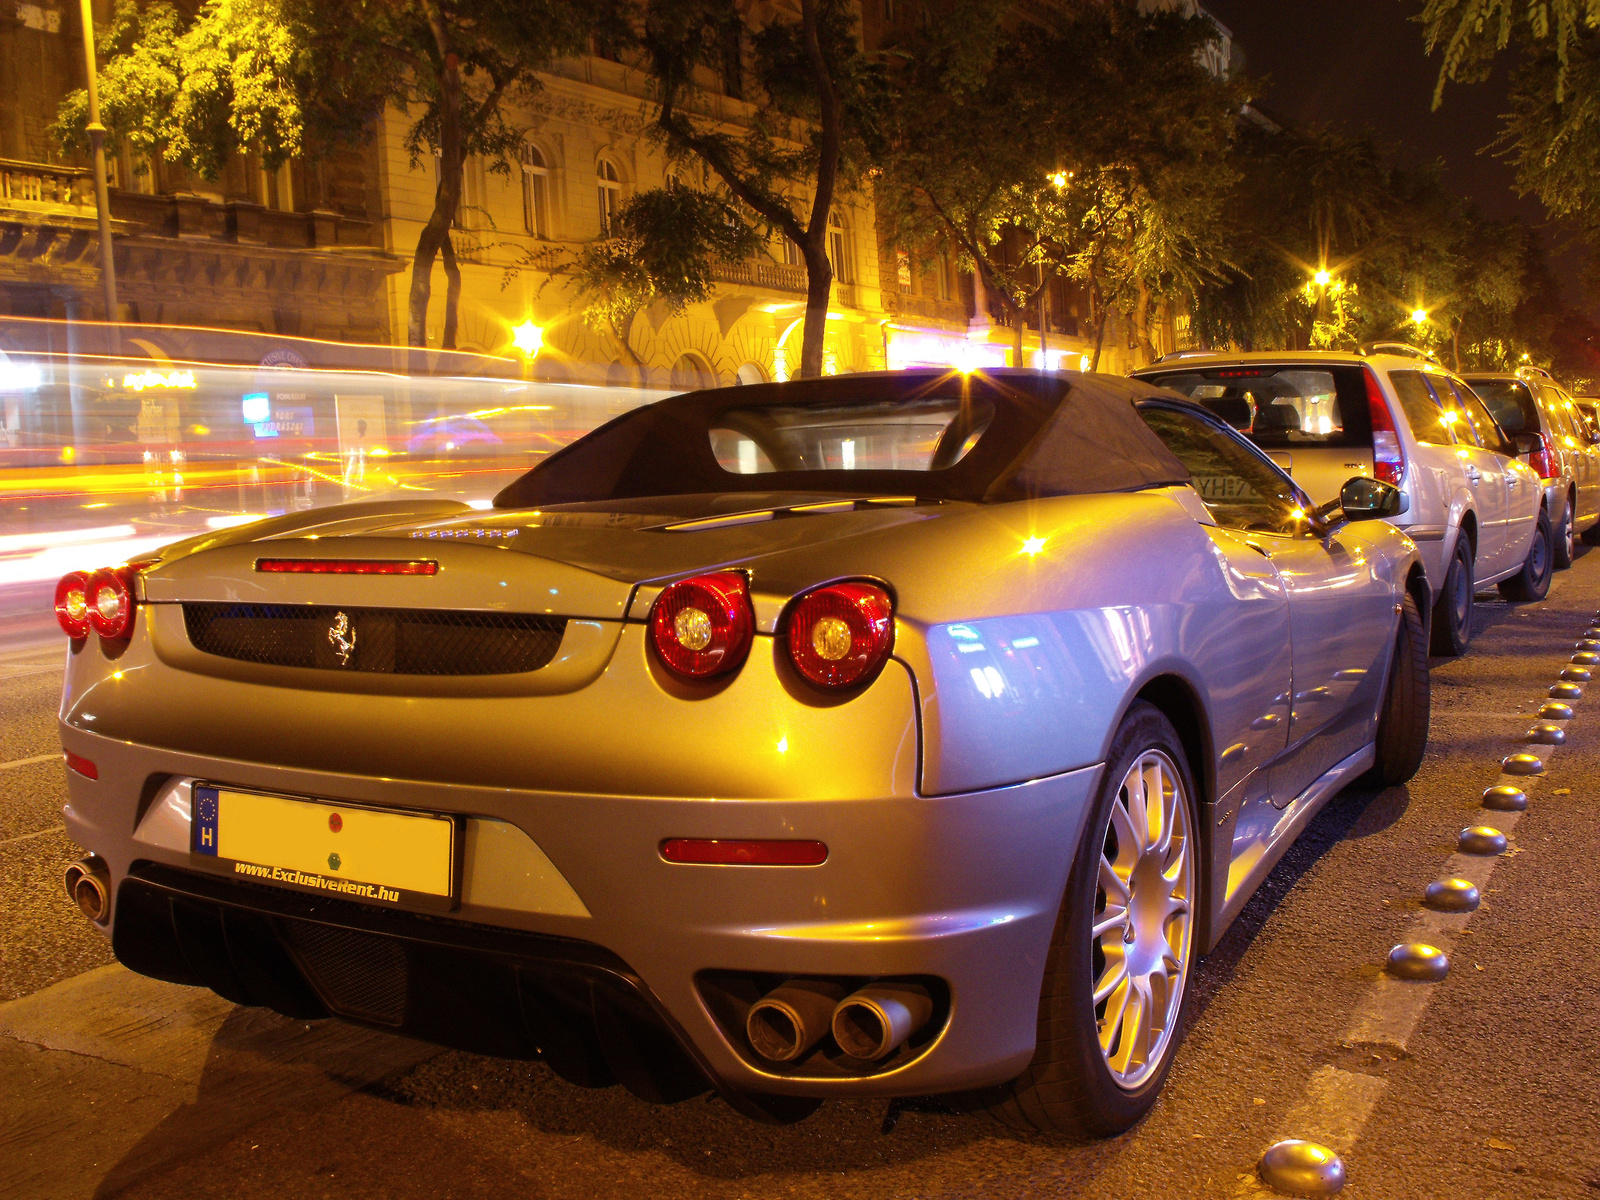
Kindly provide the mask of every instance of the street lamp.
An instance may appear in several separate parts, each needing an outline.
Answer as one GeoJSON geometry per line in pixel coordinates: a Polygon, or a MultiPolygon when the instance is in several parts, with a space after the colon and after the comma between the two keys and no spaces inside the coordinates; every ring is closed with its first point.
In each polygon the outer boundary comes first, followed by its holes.
{"type": "Polygon", "coordinates": [[[1316,271],[1314,275],[1314,282],[1320,288],[1326,288],[1332,279],[1331,273],[1327,269],[1323,268],[1316,271]]]}
{"type": "Polygon", "coordinates": [[[91,0],[81,0],[81,19],[86,67],[87,127],[93,152],[103,290],[107,321],[112,324],[113,354],[117,351],[115,323],[119,320],[110,220],[104,141],[106,130],[100,119],[91,0]]]}
{"type": "Polygon", "coordinates": [[[1428,320],[1429,314],[1426,309],[1419,308],[1413,310],[1411,314],[1411,321],[1418,326],[1425,324],[1428,320]]]}
{"type": "Polygon", "coordinates": [[[513,328],[513,341],[514,347],[530,359],[537,357],[542,348],[544,330],[530,320],[526,320],[513,328]]]}

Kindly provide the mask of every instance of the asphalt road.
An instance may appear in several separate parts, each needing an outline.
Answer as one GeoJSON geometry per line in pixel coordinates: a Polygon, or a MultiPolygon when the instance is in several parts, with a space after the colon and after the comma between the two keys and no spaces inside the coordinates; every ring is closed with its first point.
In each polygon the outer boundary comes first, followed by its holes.
{"type": "Polygon", "coordinates": [[[1434,662],[1434,717],[1427,762],[1410,788],[1345,792],[1322,813],[1197,974],[1184,1043],[1164,1096],[1147,1120],[1122,1138],[1085,1145],[1010,1135],[983,1119],[944,1111],[937,1103],[829,1103],[807,1121],[781,1129],[749,1123],[713,1099],[653,1108],[620,1089],[584,1092],[537,1065],[491,1061],[327,1023],[296,1023],[125,973],[58,891],[57,869],[73,852],[61,831],[62,767],[52,758],[59,647],[0,649],[0,1197],[380,1197],[536,1197],[1243,1197],[1263,1194],[1254,1167],[1265,1146],[1284,1136],[1316,1137],[1344,1152],[1350,1198],[1594,1197],[1600,1190],[1600,1107],[1594,1081],[1600,1046],[1597,825],[1600,808],[1600,685],[1583,701],[1520,818],[1503,822],[1477,804],[1520,738],[1600,600],[1600,552],[1587,552],[1534,607],[1482,601],[1468,657],[1434,662]],[[1423,929],[1449,949],[1453,969],[1440,984],[1391,984],[1380,973],[1387,950],[1423,929]],[[1483,880],[1485,903],[1469,918],[1437,919],[1419,909],[1421,890],[1450,864],[1483,880]],[[1509,829],[1511,851],[1490,860],[1452,860],[1459,829],[1486,821],[1509,829]]]}

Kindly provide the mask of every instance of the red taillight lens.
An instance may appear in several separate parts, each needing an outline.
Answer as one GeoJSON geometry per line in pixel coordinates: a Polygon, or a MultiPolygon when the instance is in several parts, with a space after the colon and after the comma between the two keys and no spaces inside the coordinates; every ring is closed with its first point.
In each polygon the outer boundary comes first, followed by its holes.
{"type": "Polygon", "coordinates": [[[681,581],[666,588],[657,599],[651,613],[651,634],[653,646],[664,664],[677,675],[692,679],[713,678],[739,669],[747,656],[753,636],[754,620],[745,577],[737,572],[722,572],[681,581]]]}
{"type": "Polygon", "coordinates": [[[55,612],[62,629],[70,638],[81,639],[87,636],[90,626],[90,614],[87,594],[91,578],[83,572],[74,572],[65,576],[58,582],[55,593],[55,612]]]}
{"type": "Polygon", "coordinates": [[[808,840],[746,840],[673,838],[662,841],[659,848],[660,855],[666,862],[711,865],[821,865],[828,858],[828,848],[823,842],[808,840]]]}
{"type": "Polygon", "coordinates": [[[1374,477],[1398,487],[1404,474],[1405,458],[1391,413],[1374,374],[1369,368],[1364,373],[1373,440],[1374,477]]]}
{"type": "Polygon", "coordinates": [[[110,640],[124,640],[132,635],[135,604],[130,585],[137,569],[129,567],[101,569],[90,578],[86,591],[89,625],[103,638],[110,640]]]}
{"type": "Polygon", "coordinates": [[[1543,479],[1553,478],[1559,474],[1559,468],[1556,464],[1556,455],[1550,436],[1541,432],[1536,434],[1537,443],[1529,454],[1528,465],[1543,479]]]}
{"type": "Polygon", "coordinates": [[[93,781],[98,779],[98,771],[94,762],[86,758],[69,751],[64,751],[64,756],[67,767],[93,781]]]}
{"type": "Polygon", "coordinates": [[[885,590],[875,585],[851,582],[824,586],[804,595],[793,610],[788,623],[788,645],[792,661],[801,674],[812,683],[829,688],[843,688],[869,681],[881,668],[894,646],[893,605],[885,590]]]}
{"type": "Polygon", "coordinates": [[[438,562],[433,560],[407,561],[402,560],[258,559],[254,568],[259,572],[272,573],[326,574],[413,575],[431,576],[438,574],[438,562]]]}

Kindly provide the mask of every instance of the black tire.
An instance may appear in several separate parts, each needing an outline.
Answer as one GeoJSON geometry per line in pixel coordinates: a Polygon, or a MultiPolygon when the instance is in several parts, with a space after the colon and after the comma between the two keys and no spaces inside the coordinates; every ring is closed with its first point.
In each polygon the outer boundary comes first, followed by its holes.
{"type": "Polygon", "coordinates": [[[1407,593],[1403,603],[1385,701],[1380,715],[1375,744],[1376,756],[1371,775],[1381,786],[1397,786],[1410,780],[1420,767],[1428,740],[1431,699],[1429,664],[1422,614],[1414,598],[1407,593]]]}
{"type": "Polygon", "coordinates": [[[1554,565],[1556,569],[1565,570],[1572,566],[1575,555],[1575,544],[1573,502],[1569,496],[1564,508],[1561,525],[1555,532],[1553,543],[1554,565]]]}
{"type": "Polygon", "coordinates": [[[1554,558],[1551,545],[1551,528],[1547,511],[1542,506],[1538,514],[1530,548],[1521,570],[1515,575],[1499,583],[1498,588],[1503,598],[1516,602],[1536,602],[1544,599],[1548,592],[1554,569],[1554,558]]]}
{"type": "Polygon", "coordinates": [[[1474,586],[1472,548],[1465,531],[1458,531],[1454,550],[1439,599],[1435,606],[1432,623],[1431,650],[1434,655],[1454,657],[1464,654],[1470,641],[1474,586]]]}
{"type": "Polygon", "coordinates": [[[1131,707],[1117,731],[1072,869],[1046,961],[1039,1006],[1036,1051],[1032,1063],[1015,1081],[965,1097],[966,1103],[987,1110],[998,1122],[1017,1130],[1100,1138],[1121,1133],[1143,1118],[1157,1099],[1181,1038],[1190,995],[1187,983],[1197,956],[1195,909],[1200,901],[1199,809],[1190,765],[1172,723],[1159,710],[1142,700],[1131,707]],[[1114,1079],[1098,1040],[1093,924],[1104,895],[1098,888],[1099,866],[1123,780],[1138,757],[1157,749],[1175,764],[1187,801],[1191,885],[1189,943],[1181,978],[1182,991],[1159,1059],[1135,1088],[1126,1088],[1114,1079]]]}

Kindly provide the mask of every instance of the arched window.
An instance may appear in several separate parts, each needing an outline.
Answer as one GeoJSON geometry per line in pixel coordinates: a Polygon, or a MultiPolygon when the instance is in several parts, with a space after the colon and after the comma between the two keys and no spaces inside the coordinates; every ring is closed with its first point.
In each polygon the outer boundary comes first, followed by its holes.
{"type": "Polygon", "coordinates": [[[854,282],[853,247],[847,231],[837,215],[830,215],[827,239],[828,256],[832,265],[836,282],[848,284],[854,282]]]}
{"type": "Polygon", "coordinates": [[[692,354],[684,354],[675,363],[671,372],[671,386],[673,391],[689,391],[713,386],[713,378],[709,369],[703,360],[692,354]]]}
{"type": "Polygon", "coordinates": [[[522,143],[519,156],[522,173],[522,195],[524,220],[526,232],[540,238],[548,238],[550,234],[549,199],[549,169],[542,152],[533,143],[522,143]]]}
{"type": "Polygon", "coordinates": [[[742,385],[752,385],[766,382],[765,374],[760,366],[753,362],[746,362],[739,367],[734,379],[735,384],[742,385]]]}
{"type": "Polygon", "coordinates": [[[597,174],[600,229],[602,236],[609,236],[612,231],[612,224],[621,199],[621,183],[616,166],[609,159],[601,159],[597,165],[597,174]]]}

